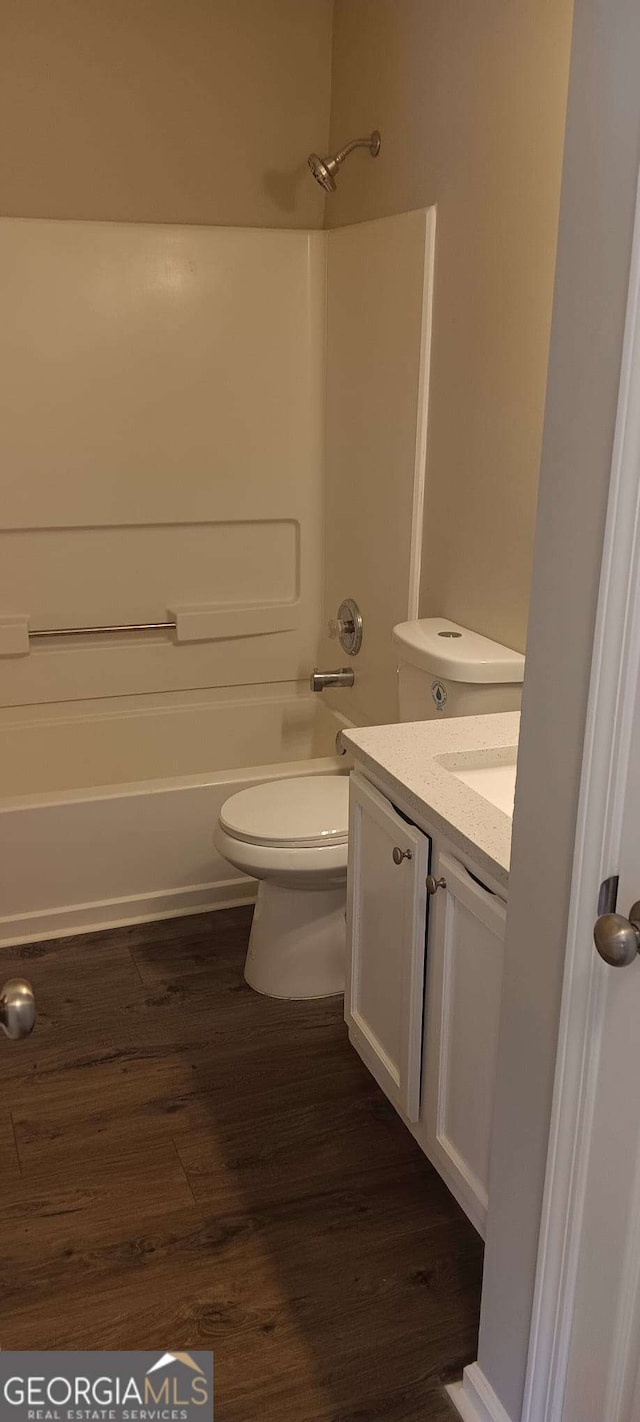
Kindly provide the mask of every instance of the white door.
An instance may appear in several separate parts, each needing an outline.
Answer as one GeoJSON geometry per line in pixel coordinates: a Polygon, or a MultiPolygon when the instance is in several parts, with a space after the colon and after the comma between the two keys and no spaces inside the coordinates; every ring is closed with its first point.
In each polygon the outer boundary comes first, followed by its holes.
{"type": "MultiPolygon", "coordinates": [[[[611,487],[583,769],[553,1115],[523,1422],[640,1422],[640,961],[636,950],[640,935],[625,921],[640,895],[640,207],[634,246],[611,487]],[[631,951],[626,966],[609,966],[596,952],[593,938],[599,882],[619,874],[617,909],[622,918],[617,926],[631,951]]],[[[600,948],[611,948],[616,923],[599,921],[600,948]]]]}
{"type": "Polygon", "coordinates": [[[350,793],[349,857],[347,914],[348,940],[345,1016],[351,1041],[388,1097],[410,1123],[419,1117],[422,1046],[427,893],[426,888],[430,842],[427,836],[397,813],[387,799],[358,774],[351,775],[350,793]]]}
{"type": "Polygon", "coordinates": [[[433,876],[444,881],[432,900],[430,915],[426,1005],[427,1017],[423,1115],[426,1120],[426,1147],[428,1155],[480,1232],[484,1235],[488,1204],[488,1177],[502,978],[506,904],[469,874],[464,865],[443,844],[436,857],[433,876]]]}

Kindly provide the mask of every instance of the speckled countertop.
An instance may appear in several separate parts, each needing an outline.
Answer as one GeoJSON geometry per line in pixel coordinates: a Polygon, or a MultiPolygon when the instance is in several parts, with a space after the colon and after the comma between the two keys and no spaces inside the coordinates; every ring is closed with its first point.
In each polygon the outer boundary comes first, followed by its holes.
{"type": "Polygon", "coordinates": [[[508,885],[511,845],[512,817],[454,776],[446,765],[479,767],[486,763],[512,762],[518,742],[520,716],[518,712],[505,713],[350,729],[342,732],[343,741],[358,762],[370,771],[405,813],[443,833],[451,843],[463,850],[501,886],[508,885]]]}

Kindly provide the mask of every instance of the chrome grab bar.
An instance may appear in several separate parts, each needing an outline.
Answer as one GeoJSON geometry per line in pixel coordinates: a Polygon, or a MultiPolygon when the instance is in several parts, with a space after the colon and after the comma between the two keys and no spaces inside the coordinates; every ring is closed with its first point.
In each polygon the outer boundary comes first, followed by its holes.
{"type": "Polygon", "coordinates": [[[0,614],[0,658],[28,655],[40,641],[46,646],[56,640],[79,641],[96,641],[119,635],[123,640],[128,636],[158,637],[161,644],[166,647],[199,642],[211,642],[295,631],[300,623],[300,600],[289,602],[242,604],[203,604],[163,607],[160,615],[154,619],[123,621],[85,625],[40,625],[45,615],[44,610],[32,626],[28,613],[10,616],[0,614]]]}
{"type": "Polygon", "coordinates": [[[86,636],[91,636],[99,634],[109,634],[176,630],[177,626],[176,620],[169,621],[80,627],[29,629],[28,636],[30,640],[44,638],[86,636]]]}

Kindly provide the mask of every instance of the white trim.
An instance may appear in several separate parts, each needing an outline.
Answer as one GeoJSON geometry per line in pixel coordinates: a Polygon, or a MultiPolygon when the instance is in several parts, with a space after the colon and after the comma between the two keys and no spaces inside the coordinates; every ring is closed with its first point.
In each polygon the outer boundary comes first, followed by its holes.
{"type": "Polygon", "coordinates": [[[639,1415],[630,1405],[630,1394],[636,1389],[638,1381],[638,1352],[640,1272],[640,1154],[636,1159],[636,1163],[626,1236],[626,1243],[615,1324],[613,1330],[614,1342],[613,1357],[610,1365],[604,1413],[609,1422],[620,1422],[639,1415]]]}
{"type": "Polygon", "coordinates": [[[8,947],[55,938],[71,936],[139,923],[197,914],[219,909],[235,907],[254,902],[257,889],[256,882],[244,876],[229,880],[160,891],[18,915],[0,920],[0,947],[8,947]]]}
{"type": "Polygon", "coordinates": [[[426,1142],[423,1133],[417,1133],[414,1128],[413,1133],[425,1154],[446,1184],[449,1190],[483,1241],[486,1235],[487,1212],[478,1201],[478,1197],[470,1186],[464,1172],[464,1168],[458,1165],[455,1153],[451,1151],[447,1154],[439,1152],[437,1158],[431,1144],[426,1142]]]}
{"type": "Polygon", "coordinates": [[[604,546],[579,803],[553,1106],[522,1422],[561,1422],[574,1308],[577,1269],[601,1039],[607,971],[592,947],[592,933],[599,882],[617,870],[633,707],[640,661],[640,380],[640,187],[638,192],[607,523],[604,546]]]}
{"type": "Polygon", "coordinates": [[[432,207],[426,210],[424,275],[419,379],[417,403],[416,449],[415,453],[408,591],[407,620],[416,620],[419,615],[419,607],[424,525],[430,374],[435,256],[436,208],[432,207]]]}
{"type": "Polygon", "coordinates": [[[464,1369],[462,1382],[447,1386],[446,1391],[451,1401],[465,1422],[512,1422],[479,1366],[477,1362],[464,1369]]]}

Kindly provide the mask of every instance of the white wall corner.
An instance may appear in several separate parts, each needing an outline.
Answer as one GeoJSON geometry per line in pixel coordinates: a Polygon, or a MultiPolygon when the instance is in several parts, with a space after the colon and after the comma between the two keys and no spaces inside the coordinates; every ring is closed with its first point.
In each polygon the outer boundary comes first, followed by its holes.
{"type": "Polygon", "coordinates": [[[477,1362],[465,1368],[462,1381],[448,1386],[446,1390],[451,1401],[465,1422],[512,1422],[479,1366],[477,1362]]]}

